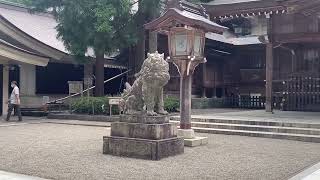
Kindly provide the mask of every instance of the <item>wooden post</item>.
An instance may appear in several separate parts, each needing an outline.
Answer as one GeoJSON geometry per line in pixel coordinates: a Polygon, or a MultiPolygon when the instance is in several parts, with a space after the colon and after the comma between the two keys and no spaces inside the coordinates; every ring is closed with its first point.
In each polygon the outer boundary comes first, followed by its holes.
{"type": "Polygon", "coordinates": [[[272,112],[272,89],[273,71],[273,45],[272,43],[268,43],[266,46],[266,111],[268,112],[272,112]]]}
{"type": "Polygon", "coordinates": [[[205,88],[206,80],[206,69],[207,71],[206,67],[206,63],[205,62],[202,66],[202,71],[203,69],[202,74],[202,97],[205,98],[207,97],[206,92],[206,86],[205,88]]]}
{"type": "Polygon", "coordinates": [[[180,111],[181,118],[180,125],[180,129],[191,129],[191,104],[192,78],[192,74],[186,75],[181,74],[180,85],[180,111]]]}
{"type": "Polygon", "coordinates": [[[3,68],[3,79],[2,81],[3,85],[3,89],[2,93],[3,91],[2,97],[3,101],[2,110],[2,114],[3,116],[7,115],[8,108],[9,92],[9,87],[8,89],[9,83],[9,71],[8,67],[4,65],[3,68]]]}
{"type": "Polygon", "coordinates": [[[272,105],[273,101],[272,89],[273,89],[272,85],[273,79],[273,48],[272,25],[272,15],[267,15],[268,23],[268,27],[267,31],[268,33],[268,41],[266,45],[266,102],[265,109],[266,107],[266,112],[272,112],[273,110],[272,105]]]}

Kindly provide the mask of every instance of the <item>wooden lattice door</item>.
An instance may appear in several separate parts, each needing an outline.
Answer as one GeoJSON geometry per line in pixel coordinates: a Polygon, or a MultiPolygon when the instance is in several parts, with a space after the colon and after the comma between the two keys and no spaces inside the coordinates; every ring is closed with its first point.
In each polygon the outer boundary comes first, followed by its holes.
{"type": "Polygon", "coordinates": [[[286,90],[284,98],[284,110],[295,111],[320,111],[320,77],[318,76],[312,75],[314,76],[308,75],[294,75],[289,78],[284,84],[286,90]]]}

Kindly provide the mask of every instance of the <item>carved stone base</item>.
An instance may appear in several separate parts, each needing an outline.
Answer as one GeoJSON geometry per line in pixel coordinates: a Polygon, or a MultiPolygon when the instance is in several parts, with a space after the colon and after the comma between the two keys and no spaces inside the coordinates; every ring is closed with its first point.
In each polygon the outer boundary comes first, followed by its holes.
{"type": "Polygon", "coordinates": [[[182,154],[184,151],[184,142],[183,138],[178,137],[167,139],[158,140],[140,139],[136,138],[118,137],[103,137],[103,153],[106,154],[112,154],[110,155],[129,157],[136,158],[152,160],[159,160],[163,158],[175,155],[182,154]]]}
{"type": "Polygon", "coordinates": [[[167,116],[148,116],[144,113],[140,113],[142,114],[126,115],[120,115],[120,122],[135,123],[153,124],[158,124],[169,123],[169,117],[167,116]]]}
{"type": "Polygon", "coordinates": [[[175,137],[177,137],[177,129],[175,123],[153,124],[134,123],[116,122],[111,124],[111,136],[125,137],[136,138],[148,139],[157,140],[175,137]]]}
{"type": "Polygon", "coordinates": [[[112,123],[111,128],[111,136],[105,136],[103,139],[103,153],[112,155],[129,157],[146,159],[153,160],[159,160],[162,158],[175,155],[180,154],[184,152],[184,139],[181,137],[177,137],[177,126],[173,123],[169,123],[169,118],[166,116],[157,116],[135,115],[123,115],[119,118],[121,122],[116,122],[112,123]],[[144,123],[136,123],[140,121],[144,123]]]}

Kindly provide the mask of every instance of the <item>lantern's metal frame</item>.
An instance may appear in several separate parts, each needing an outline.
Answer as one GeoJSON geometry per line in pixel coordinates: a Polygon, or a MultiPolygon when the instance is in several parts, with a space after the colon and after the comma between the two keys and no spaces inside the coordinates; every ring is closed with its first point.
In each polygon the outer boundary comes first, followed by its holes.
{"type": "Polygon", "coordinates": [[[168,62],[172,62],[177,67],[178,71],[181,76],[193,74],[193,73],[195,69],[200,63],[204,63],[206,62],[206,58],[204,58],[205,35],[205,32],[199,29],[196,29],[192,27],[185,26],[183,27],[174,27],[170,29],[168,41],[169,53],[170,56],[167,59],[168,62]],[[186,34],[187,38],[187,44],[186,55],[176,55],[175,36],[181,32],[186,32],[183,34],[186,34]],[[200,50],[199,55],[195,55],[194,48],[195,40],[196,36],[200,36],[200,50]]]}

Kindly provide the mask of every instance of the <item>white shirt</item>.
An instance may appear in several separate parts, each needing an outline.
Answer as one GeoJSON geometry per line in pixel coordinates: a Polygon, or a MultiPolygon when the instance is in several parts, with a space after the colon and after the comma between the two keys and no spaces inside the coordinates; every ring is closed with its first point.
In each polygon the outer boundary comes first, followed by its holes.
{"type": "Polygon", "coordinates": [[[10,103],[13,104],[18,104],[16,96],[20,97],[19,96],[19,90],[18,86],[15,86],[12,91],[10,98],[10,103]]]}

